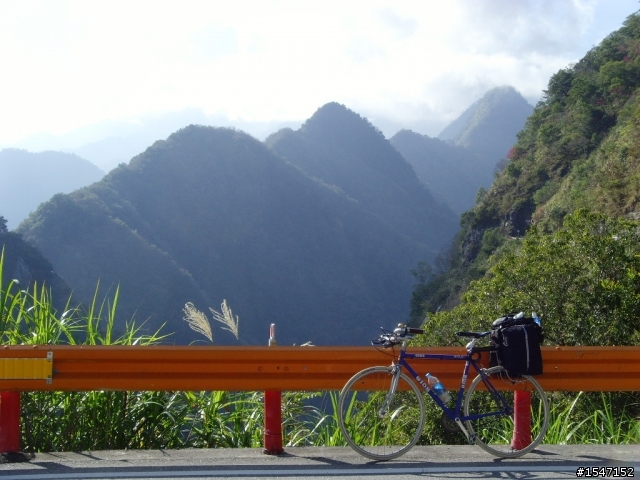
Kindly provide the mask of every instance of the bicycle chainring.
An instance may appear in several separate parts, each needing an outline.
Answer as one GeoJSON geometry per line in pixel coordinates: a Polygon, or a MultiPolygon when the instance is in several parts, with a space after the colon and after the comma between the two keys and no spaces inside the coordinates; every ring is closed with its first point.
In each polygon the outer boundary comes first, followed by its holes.
{"type": "Polygon", "coordinates": [[[443,412],[441,417],[441,421],[444,428],[447,432],[451,433],[455,433],[460,432],[460,429],[453,419],[452,420],[446,412],[443,412]]]}

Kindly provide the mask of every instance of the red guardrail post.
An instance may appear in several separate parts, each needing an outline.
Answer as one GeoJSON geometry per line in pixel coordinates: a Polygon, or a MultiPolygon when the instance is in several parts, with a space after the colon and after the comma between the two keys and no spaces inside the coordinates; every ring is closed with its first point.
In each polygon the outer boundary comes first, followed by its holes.
{"type": "MultiPolygon", "coordinates": [[[[267,454],[276,455],[283,453],[282,440],[281,398],[281,391],[265,391],[264,402],[264,448],[263,453],[267,454]]],[[[270,331],[269,346],[276,346],[275,331],[275,324],[271,324],[270,331]]]]}
{"type": "Polygon", "coordinates": [[[0,392],[0,453],[16,453],[20,451],[20,392],[0,392]]]}
{"type": "Polygon", "coordinates": [[[532,439],[531,430],[531,392],[527,391],[514,391],[514,430],[511,445],[513,448],[518,450],[524,448],[531,443],[532,439]]]}

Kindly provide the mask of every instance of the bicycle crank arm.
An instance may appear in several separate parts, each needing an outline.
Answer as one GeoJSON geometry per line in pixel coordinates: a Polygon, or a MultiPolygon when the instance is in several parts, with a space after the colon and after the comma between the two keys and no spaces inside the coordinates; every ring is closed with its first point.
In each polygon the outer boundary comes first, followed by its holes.
{"type": "Polygon", "coordinates": [[[468,431],[458,416],[455,420],[455,422],[459,428],[465,436],[470,445],[474,445],[475,443],[475,433],[474,435],[470,435],[468,431]]]}

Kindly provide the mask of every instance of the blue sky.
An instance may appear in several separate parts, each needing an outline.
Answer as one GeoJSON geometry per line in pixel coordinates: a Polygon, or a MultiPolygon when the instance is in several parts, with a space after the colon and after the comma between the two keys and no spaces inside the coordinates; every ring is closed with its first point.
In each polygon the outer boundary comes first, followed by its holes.
{"type": "Polygon", "coordinates": [[[552,74],[576,61],[639,8],[638,0],[583,0],[261,1],[31,1],[0,0],[0,142],[0,146],[45,147],[42,142],[29,144],[34,137],[69,138],[77,131],[75,143],[113,134],[117,125],[134,125],[171,112],[196,111],[222,125],[240,125],[250,131],[253,125],[304,121],[322,104],[336,100],[370,119],[389,136],[402,127],[433,136],[493,86],[512,85],[535,105],[552,74]]]}

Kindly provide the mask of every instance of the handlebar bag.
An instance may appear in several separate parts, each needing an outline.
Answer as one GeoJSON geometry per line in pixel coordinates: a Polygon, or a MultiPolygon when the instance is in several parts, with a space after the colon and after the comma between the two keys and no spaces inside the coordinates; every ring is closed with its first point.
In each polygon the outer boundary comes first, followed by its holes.
{"type": "Polygon", "coordinates": [[[541,327],[531,319],[519,319],[515,322],[503,321],[496,326],[496,321],[491,333],[491,341],[497,352],[497,363],[505,368],[512,375],[539,375],[543,373],[543,366],[540,346],[543,340],[541,327]]]}

